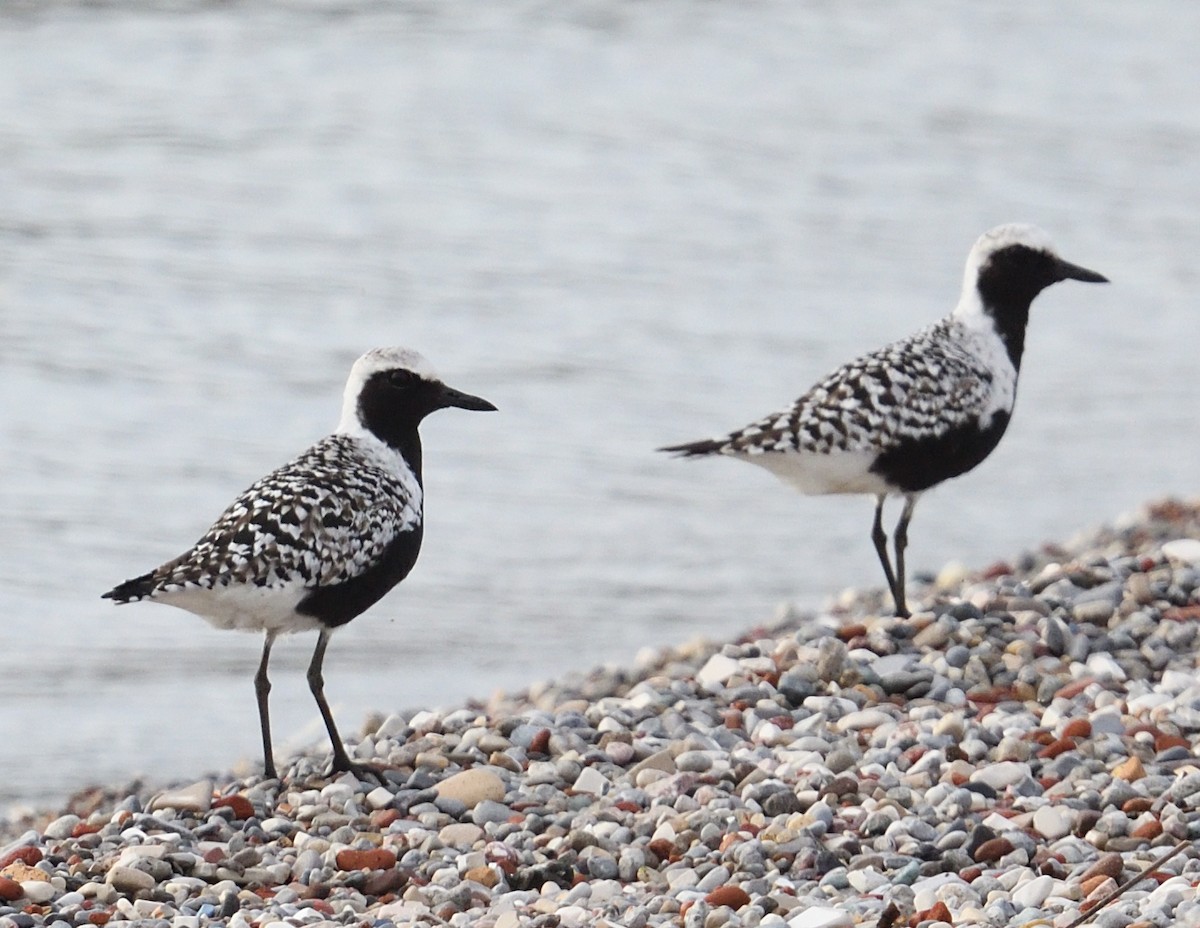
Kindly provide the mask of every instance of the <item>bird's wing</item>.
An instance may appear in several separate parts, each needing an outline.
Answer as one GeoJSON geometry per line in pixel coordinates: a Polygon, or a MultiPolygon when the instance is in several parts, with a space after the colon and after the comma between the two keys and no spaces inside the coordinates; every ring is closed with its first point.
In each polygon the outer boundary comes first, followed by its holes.
{"type": "Polygon", "coordinates": [[[421,525],[421,488],[414,476],[410,481],[355,457],[347,439],[334,436],[319,443],[299,457],[256,482],[235,500],[191,549],[153,573],[156,590],[198,586],[210,588],[231,583],[271,586],[297,584],[310,589],[352,580],[375,563],[397,536],[421,525]]]}
{"type": "Polygon", "coordinates": [[[990,388],[991,373],[969,355],[934,337],[935,327],[878,350],[840,367],[798,399],[789,409],[762,419],[730,435],[721,450],[726,453],[806,452],[823,454],[886,450],[907,439],[930,437],[977,414],[984,407],[990,388]]]}

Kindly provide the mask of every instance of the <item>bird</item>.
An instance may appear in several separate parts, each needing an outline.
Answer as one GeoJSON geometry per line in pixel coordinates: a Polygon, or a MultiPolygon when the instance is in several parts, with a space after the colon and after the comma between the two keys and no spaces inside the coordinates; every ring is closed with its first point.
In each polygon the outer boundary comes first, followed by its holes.
{"type": "Polygon", "coordinates": [[[332,743],[332,772],[370,773],[349,759],[324,694],[323,662],[331,634],[371,607],[411,572],[419,554],[423,532],[422,449],[418,426],[427,414],[446,407],[494,412],[492,402],[448,387],[419,353],[405,348],[387,347],[368,351],[353,364],[344,390],[340,420],[334,432],[253,484],[232,503],[189,550],[149,572],[120,584],[101,596],[118,604],[142,601],[164,603],[195,613],[218,628],[264,632],[264,646],[254,682],[263,745],[265,777],[278,778],[270,734],[268,662],[277,635],[316,630],[318,637],[306,677],[332,743]]]}
{"type": "Polygon", "coordinates": [[[865,494],[876,498],[871,536],[899,617],[908,618],[904,558],[909,524],[917,501],[926,490],[975,468],[998,446],[1013,413],[1031,303],[1043,289],[1062,280],[1108,283],[1104,275],[1061,259],[1046,232],[1033,225],[1012,223],[991,228],[976,241],[968,254],[959,302],[947,316],[912,335],[842,365],[798,398],[790,407],[719,438],[658,448],[681,457],[727,456],[759,465],[804,494],[865,494]],[[895,495],[905,500],[892,537],[896,565],[891,562],[882,521],[884,500],[895,495]]]}

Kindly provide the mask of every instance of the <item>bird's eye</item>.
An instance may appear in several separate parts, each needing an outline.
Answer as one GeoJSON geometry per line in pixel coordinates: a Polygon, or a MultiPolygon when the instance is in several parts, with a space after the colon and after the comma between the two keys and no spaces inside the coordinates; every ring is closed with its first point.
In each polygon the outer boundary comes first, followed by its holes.
{"type": "Polygon", "coordinates": [[[410,370],[404,369],[394,369],[387,372],[387,379],[390,385],[394,387],[407,387],[412,385],[418,378],[416,374],[410,370]]]}

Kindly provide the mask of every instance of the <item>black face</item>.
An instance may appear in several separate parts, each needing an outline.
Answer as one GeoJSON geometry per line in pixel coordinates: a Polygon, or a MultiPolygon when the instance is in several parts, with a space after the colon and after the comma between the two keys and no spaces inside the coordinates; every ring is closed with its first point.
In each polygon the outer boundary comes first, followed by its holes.
{"type": "Polygon", "coordinates": [[[995,251],[979,270],[978,289],[985,309],[993,318],[1015,368],[1019,370],[1030,306],[1035,297],[1045,288],[1059,281],[1070,279],[1092,282],[1107,282],[1102,275],[1062,260],[1053,254],[1021,244],[1014,244],[995,251]]]}
{"type": "Polygon", "coordinates": [[[496,409],[491,403],[481,398],[457,391],[438,381],[429,381],[405,367],[376,372],[368,378],[360,393],[358,402],[360,418],[366,428],[389,444],[399,448],[411,441],[421,420],[435,410],[451,407],[482,411],[496,409]]]}
{"type": "Polygon", "coordinates": [[[1067,262],[1047,252],[1024,245],[1014,244],[996,251],[980,270],[979,289],[985,303],[995,306],[1022,304],[1028,305],[1044,288],[1062,280],[1072,279],[1090,282],[1106,282],[1106,278],[1097,273],[1067,262]]]}

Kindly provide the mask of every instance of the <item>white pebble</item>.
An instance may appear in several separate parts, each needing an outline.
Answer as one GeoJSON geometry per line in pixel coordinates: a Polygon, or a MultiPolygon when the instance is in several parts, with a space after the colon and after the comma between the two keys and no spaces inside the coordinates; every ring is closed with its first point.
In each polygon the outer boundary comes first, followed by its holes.
{"type": "MultiPolygon", "coordinates": [[[[788,919],[787,924],[790,928],[853,928],[854,922],[849,914],[839,909],[820,906],[812,906],[803,909],[788,919]]],[[[764,919],[760,924],[766,924],[764,919]]]]}
{"type": "Polygon", "coordinates": [[[1021,762],[1005,761],[987,765],[977,770],[970,776],[971,782],[981,782],[997,790],[1001,790],[1019,782],[1030,776],[1031,772],[1030,764],[1021,762]]]}
{"type": "Polygon", "coordinates": [[[1019,908],[1038,908],[1051,894],[1054,888],[1054,879],[1047,875],[1042,875],[1030,880],[1013,892],[1011,901],[1019,908]]]}
{"type": "Polygon", "coordinates": [[[742,668],[738,661],[723,654],[718,653],[712,655],[701,669],[696,673],[696,682],[705,689],[711,689],[731,678],[742,668]]]}
{"type": "Polygon", "coordinates": [[[1200,540],[1189,538],[1185,538],[1167,542],[1162,545],[1162,551],[1168,558],[1194,566],[1200,566],[1200,540]]]}

